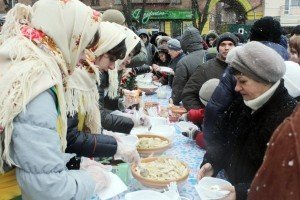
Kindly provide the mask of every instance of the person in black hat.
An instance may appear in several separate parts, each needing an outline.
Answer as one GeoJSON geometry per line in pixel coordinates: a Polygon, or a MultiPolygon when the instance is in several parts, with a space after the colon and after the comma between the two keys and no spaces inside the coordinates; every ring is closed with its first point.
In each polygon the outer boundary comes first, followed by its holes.
{"type": "Polygon", "coordinates": [[[198,66],[196,71],[192,75],[186,84],[183,91],[182,95],[183,99],[182,100],[183,104],[186,109],[198,109],[204,106],[199,99],[199,91],[203,84],[208,80],[213,78],[217,78],[219,79],[228,65],[225,60],[229,51],[233,48],[238,44],[238,38],[233,34],[228,32],[219,36],[216,42],[216,47],[218,51],[218,55],[214,58],[199,66],[198,66]]]}
{"type": "Polygon", "coordinates": [[[249,37],[250,41],[268,41],[276,43],[278,43],[280,42],[280,38],[282,34],[282,28],[279,22],[272,17],[268,16],[266,16],[255,22],[251,28],[249,37]]]}
{"type": "Polygon", "coordinates": [[[278,53],[281,55],[284,60],[288,60],[289,56],[288,55],[287,49],[285,47],[282,28],[279,22],[272,17],[268,16],[262,18],[255,22],[251,28],[249,37],[250,41],[258,41],[268,46],[273,49],[278,53]]]}

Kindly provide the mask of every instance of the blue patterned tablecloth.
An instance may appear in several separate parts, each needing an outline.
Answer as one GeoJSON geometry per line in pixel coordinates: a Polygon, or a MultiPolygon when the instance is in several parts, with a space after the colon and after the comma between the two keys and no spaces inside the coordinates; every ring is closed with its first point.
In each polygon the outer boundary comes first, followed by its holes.
{"type": "MultiPolygon", "coordinates": [[[[176,127],[175,124],[176,133],[173,142],[172,147],[166,151],[163,155],[164,156],[172,157],[180,160],[184,162],[189,165],[190,173],[188,179],[183,183],[178,186],[179,191],[180,195],[187,198],[191,200],[199,200],[200,198],[196,191],[194,186],[197,182],[197,173],[204,156],[205,150],[198,147],[195,141],[183,136],[180,132],[176,127]]],[[[113,199],[123,199],[126,193],[144,189],[150,189],[143,186],[136,180],[131,175],[127,184],[129,190],[113,199]]],[[[143,100],[146,102],[149,101],[159,102],[163,106],[168,106],[168,99],[170,98],[164,99],[158,99],[155,93],[154,95],[145,96],[143,100]]],[[[171,93],[170,88],[167,88],[167,97],[170,97],[171,93]]]]}
{"type": "MultiPolygon", "coordinates": [[[[177,133],[175,137],[171,148],[162,155],[165,156],[175,158],[180,160],[188,164],[190,171],[189,177],[188,177],[187,181],[179,185],[178,187],[180,195],[186,197],[191,200],[196,200],[200,199],[194,187],[197,182],[197,173],[205,152],[203,149],[199,148],[195,142],[190,139],[185,137],[178,133],[177,133]]],[[[143,189],[150,189],[141,185],[138,181],[131,177],[128,186],[130,190],[126,192],[130,192],[143,189]]]]}

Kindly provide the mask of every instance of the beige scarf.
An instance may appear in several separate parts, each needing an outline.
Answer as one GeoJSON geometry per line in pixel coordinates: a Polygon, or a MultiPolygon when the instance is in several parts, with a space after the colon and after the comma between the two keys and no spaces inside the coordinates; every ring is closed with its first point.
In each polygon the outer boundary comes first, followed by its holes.
{"type": "Polygon", "coordinates": [[[99,95],[97,87],[97,83],[100,84],[99,75],[99,71],[93,63],[95,59],[93,54],[90,50],[85,50],[85,57],[81,59],[85,61],[85,63],[79,62],[74,72],[67,81],[66,92],[65,96],[67,104],[67,112],[71,117],[78,112],[79,120],[79,124],[78,128],[82,131],[83,129],[88,128],[91,133],[95,134],[99,134],[101,130],[101,118],[98,101],[99,101],[99,95]]]}
{"type": "Polygon", "coordinates": [[[122,60],[117,60],[115,64],[115,69],[111,70],[108,70],[109,78],[108,96],[112,99],[116,98],[118,94],[119,81],[118,78],[118,73],[120,66],[129,55],[130,53],[138,43],[139,41],[140,43],[140,39],[133,31],[126,27],[120,25],[116,25],[120,28],[119,29],[123,30],[126,36],[125,42],[126,46],[126,54],[124,59],[122,60]]]}
{"type": "Polygon", "coordinates": [[[13,128],[13,119],[20,113],[26,109],[26,105],[34,98],[44,91],[54,86],[57,88],[58,101],[61,113],[61,132],[60,136],[62,143],[62,149],[66,148],[66,104],[63,85],[68,75],[73,71],[78,59],[79,55],[82,51],[92,39],[99,26],[99,14],[77,0],[59,1],[61,0],[41,0],[34,4],[33,8],[18,3],[7,15],[6,22],[1,33],[0,38],[1,45],[0,50],[1,63],[0,68],[0,126],[5,129],[0,134],[0,172],[3,172],[3,161],[10,165],[15,164],[10,157],[9,152],[13,128]],[[29,26],[23,24],[31,24],[29,26]]]}
{"type": "MultiPolygon", "coordinates": [[[[99,31],[101,35],[100,38],[98,45],[98,47],[94,52],[95,56],[98,57],[106,53],[110,50],[114,48],[116,46],[123,40],[124,40],[126,36],[122,30],[121,27],[125,28],[115,23],[105,22],[100,23],[99,31]]],[[[116,97],[117,95],[118,83],[117,76],[118,78],[118,73],[115,66],[115,70],[108,70],[109,75],[111,72],[113,76],[109,76],[109,83],[112,83],[113,90],[110,90],[108,95],[116,97]]]]}
{"type": "Polygon", "coordinates": [[[70,78],[67,83],[66,90],[66,99],[69,103],[67,106],[67,113],[72,116],[76,113],[78,113],[79,119],[79,123],[78,128],[96,134],[100,133],[101,129],[101,119],[98,102],[99,100],[99,95],[96,83],[99,82],[99,73],[95,65],[92,64],[95,59],[94,57],[97,56],[97,57],[102,55],[110,50],[120,43],[125,37],[124,33],[117,28],[116,24],[108,22],[101,22],[99,28],[100,38],[96,48],[93,56],[88,50],[86,53],[87,58],[82,59],[88,61],[88,64],[91,69],[92,70],[88,70],[81,65],[80,63],[70,78]],[[88,128],[89,130],[84,129],[88,128]]]}

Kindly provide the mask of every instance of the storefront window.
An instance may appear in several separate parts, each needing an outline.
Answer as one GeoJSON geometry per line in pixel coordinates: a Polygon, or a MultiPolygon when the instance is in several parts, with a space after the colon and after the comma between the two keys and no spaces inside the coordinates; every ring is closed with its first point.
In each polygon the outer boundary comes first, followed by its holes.
{"type": "Polygon", "coordinates": [[[177,20],[173,20],[175,21],[171,21],[171,31],[172,37],[175,37],[173,38],[180,36],[181,36],[182,29],[181,28],[181,21],[177,20]]]}

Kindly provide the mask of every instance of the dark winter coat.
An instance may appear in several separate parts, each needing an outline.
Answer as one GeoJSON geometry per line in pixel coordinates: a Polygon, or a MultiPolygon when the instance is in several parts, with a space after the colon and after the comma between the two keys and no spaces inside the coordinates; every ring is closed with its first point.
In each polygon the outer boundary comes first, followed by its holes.
{"type": "Polygon", "coordinates": [[[190,78],[186,84],[183,90],[182,95],[183,99],[182,100],[183,104],[186,109],[198,109],[202,107],[203,107],[203,105],[200,100],[199,97],[199,91],[204,83],[209,80],[213,78],[220,78],[224,72],[228,64],[221,60],[217,58],[214,58],[201,65],[197,68],[195,72],[190,78]]]}
{"type": "Polygon", "coordinates": [[[246,199],[247,197],[247,191],[257,171],[262,163],[266,148],[272,134],[279,124],[292,113],[296,105],[296,101],[288,93],[284,86],[284,81],[282,80],[279,86],[269,100],[259,109],[253,113],[251,109],[245,105],[242,98],[238,98],[235,100],[217,123],[215,130],[213,132],[211,140],[206,141],[206,147],[207,151],[201,166],[207,163],[211,163],[213,167],[215,176],[221,169],[224,169],[230,181],[235,187],[237,198],[237,200],[246,199]]]}
{"type": "MultiPolygon", "coordinates": [[[[176,58],[172,59],[171,60],[168,66],[168,67],[172,68],[174,72],[176,72],[177,66],[179,61],[187,55],[183,53],[183,52],[179,54],[176,58]]],[[[173,75],[168,75],[170,76],[166,77],[168,84],[172,87],[173,87],[173,83],[174,77],[173,75]]]]}
{"type": "Polygon", "coordinates": [[[267,46],[271,48],[277,52],[285,61],[289,60],[289,54],[286,48],[285,49],[282,45],[275,43],[267,41],[262,41],[260,42],[267,46]]]}
{"type": "Polygon", "coordinates": [[[129,118],[121,116],[119,116],[111,114],[111,110],[105,108],[105,101],[106,102],[112,106],[110,107],[116,107],[116,108],[112,110],[118,110],[118,106],[119,98],[113,99],[109,99],[109,97],[104,95],[104,91],[107,86],[108,88],[108,74],[107,72],[103,72],[100,77],[101,83],[99,87],[98,85],[99,99],[99,104],[101,116],[101,123],[103,128],[107,130],[115,132],[119,132],[129,134],[134,125],[133,121],[129,118]]]}
{"type": "Polygon", "coordinates": [[[240,93],[236,92],[235,90],[236,80],[232,73],[232,69],[231,67],[227,67],[221,79],[219,84],[216,88],[210,100],[206,106],[205,108],[206,114],[204,118],[203,124],[203,128],[204,136],[206,140],[209,140],[211,134],[212,134],[215,124],[215,123],[219,117],[223,114],[225,110],[227,110],[230,105],[236,97],[240,96],[240,93]]]}
{"type": "Polygon", "coordinates": [[[251,185],[251,188],[248,196],[248,200],[296,200],[300,199],[300,150],[299,143],[300,145],[300,105],[298,105],[294,112],[290,117],[286,118],[282,124],[277,128],[269,142],[270,145],[268,146],[263,163],[256,175],[251,185]]]}
{"type": "Polygon", "coordinates": [[[193,27],[189,27],[184,33],[182,36],[181,41],[180,41],[183,52],[187,53],[187,55],[178,62],[176,66],[174,80],[173,78],[172,89],[172,98],[175,105],[178,105],[182,100],[182,92],[185,85],[196,69],[199,65],[205,62],[205,50],[203,50],[203,47],[201,43],[202,39],[197,29],[193,27]]]}
{"type": "Polygon", "coordinates": [[[78,131],[78,120],[77,116],[76,116],[68,118],[67,146],[66,151],[66,153],[76,153],[78,157],[79,156],[90,157],[109,157],[114,156],[117,150],[117,142],[115,138],[114,137],[101,134],[94,134],[86,133],[78,131]]]}

